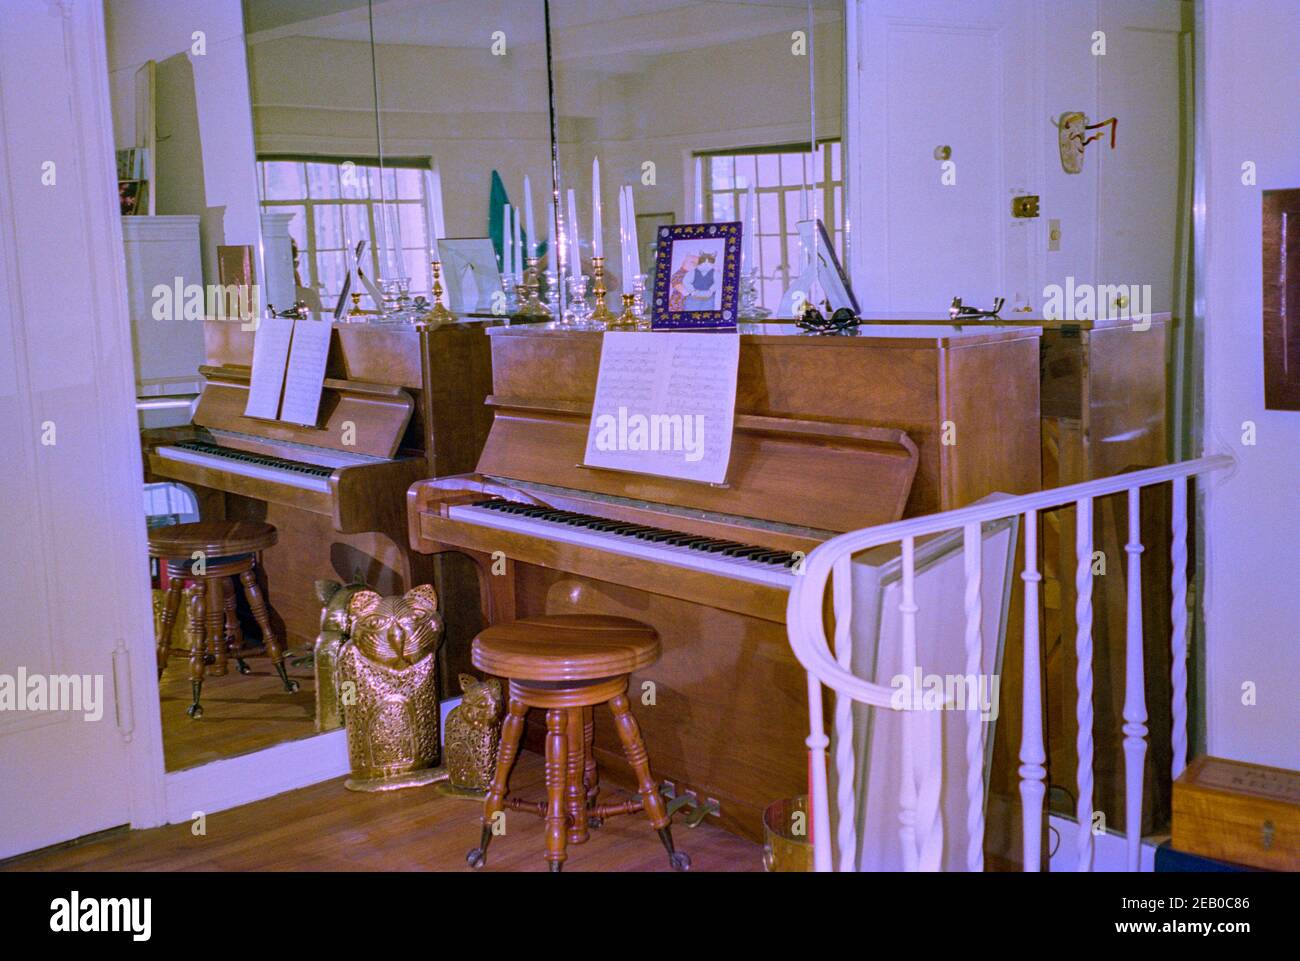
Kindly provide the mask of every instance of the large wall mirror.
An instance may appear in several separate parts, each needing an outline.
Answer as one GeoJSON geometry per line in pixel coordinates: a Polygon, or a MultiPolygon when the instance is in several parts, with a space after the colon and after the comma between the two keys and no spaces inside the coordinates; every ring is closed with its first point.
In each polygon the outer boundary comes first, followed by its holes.
{"type": "Polygon", "coordinates": [[[606,287],[620,291],[623,273],[651,273],[658,227],[669,224],[739,220],[747,234],[743,271],[752,278],[757,307],[774,314],[807,256],[799,237],[817,236],[807,226],[819,218],[842,253],[847,219],[843,136],[843,4],[802,0],[552,0],[549,4],[563,221],[576,221],[576,247],[571,238],[565,264],[580,257],[583,274],[591,274],[594,180],[598,177],[606,287]],[[626,217],[636,259],[623,259],[621,229],[626,217]],[[621,197],[624,186],[631,190],[631,214],[625,214],[621,197]]]}

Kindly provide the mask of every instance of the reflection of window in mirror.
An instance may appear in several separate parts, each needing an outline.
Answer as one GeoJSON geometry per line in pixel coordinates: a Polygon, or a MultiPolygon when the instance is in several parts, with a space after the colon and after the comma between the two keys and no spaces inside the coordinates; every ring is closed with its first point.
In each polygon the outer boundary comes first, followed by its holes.
{"type": "Polygon", "coordinates": [[[820,141],[814,156],[806,143],[780,144],[696,155],[703,163],[705,219],[712,221],[742,220],[747,231],[751,226],[746,197],[752,183],[757,199],[758,243],[754,246],[760,274],[760,304],[770,310],[775,309],[803,263],[797,222],[811,218],[809,184],[816,184],[816,215],[826,225],[842,263],[844,223],[842,145],[838,139],[820,141]]]}
{"type": "Polygon", "coordinates": [[[294,214],[288,230],[298,250],[297,284],[316,292],[324,304],[333,304],[341,292],[359,240],[367,241],[360,268],[374,278],[387,276],[389,259],[400,255],[413,294],[428,293],[432,287],[428,258],[431,213],[427,161],[410,161],[408,166],[396,166],[393,160],[385,157],[383,192],[380,188],[379,165],[320,158],[262,159],[258,165],[261,205],[267,210],[294,214]]]}

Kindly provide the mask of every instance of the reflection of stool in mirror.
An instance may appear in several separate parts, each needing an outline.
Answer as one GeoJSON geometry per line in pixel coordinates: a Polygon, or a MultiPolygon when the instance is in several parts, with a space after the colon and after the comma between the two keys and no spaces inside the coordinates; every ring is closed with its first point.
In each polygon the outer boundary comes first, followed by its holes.
{"type": "Polygon", "coordinates": [[[187,712],[192,719],[202,717],[200,694],[208,663],[214,677],[226,674],[228,656],[234,656],[239,673],[250,673],[244,659],[243,638],[236,612],[235,577],[243,586],[248,605],[261,630],[266,653],[270,656],[287,692],[298,691],[299,684],[288,677],[284,662],[284,649],[271,626],[269,612],[254,570],[259,552],[276,544],[276,528],[264,523],[220,521],[191,523],[155,528],[149,531],[149,555],[166,562],[169,583],[156,641],[158,670],[160,679],[172,652],[171,635],[184,591],[189,621],[187,634],[188,648],[175,651],[189,654],[193,701],[187,712]]]}

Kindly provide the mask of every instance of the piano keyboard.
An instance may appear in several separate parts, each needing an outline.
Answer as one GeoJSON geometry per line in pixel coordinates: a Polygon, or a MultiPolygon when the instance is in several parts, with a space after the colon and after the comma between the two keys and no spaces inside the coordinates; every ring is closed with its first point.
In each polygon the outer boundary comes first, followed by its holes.
{"type": "Polygon", "coordinates": [[[486,500],[448,508],[448,516],[458,521],[538,536],[550,540],[610,551],[616,553],[784,588],[792,587],[794,574],[792,569],[799,559],[791,553],[626,522],[611,520],[575,512],[502,500],[486,500]]]}
{"type": "Polygon", "coordinates": [[[176,444],[157,448],[157,454],[166,459],[209,467],[248,477],[270,480],[304,489],[329,492],[328,478],[336,471],[334,467],[290,460],[200,441],[183,441],[176,444]]]}

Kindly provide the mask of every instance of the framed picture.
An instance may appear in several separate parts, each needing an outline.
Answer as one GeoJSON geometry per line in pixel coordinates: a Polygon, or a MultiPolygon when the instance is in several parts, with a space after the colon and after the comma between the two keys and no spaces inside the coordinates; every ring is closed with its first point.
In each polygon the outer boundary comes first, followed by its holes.
{"type": "Polygon", "coordinates": [[[458,314],[469,314],[490,310],[493,296],[501,290],[501,276],[491,238],[441,238],[436,241],[438,253],[442,266],[442,277],[447,296],[449,309],[458,314]]]}
{"type": "Polygon", "coordinates": [[[653,329],[728,329],[736,327],[738,312],[741,222],[717,223],[666,225],[659,227],[653,286],[651,319],[653,329]]]}

